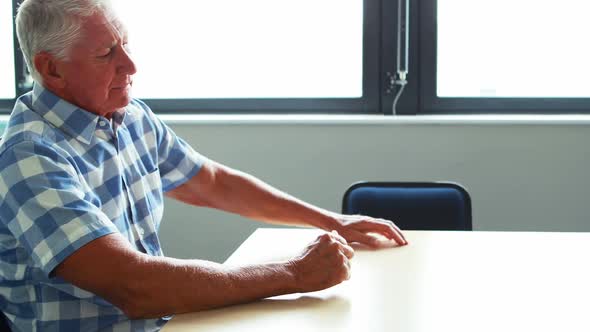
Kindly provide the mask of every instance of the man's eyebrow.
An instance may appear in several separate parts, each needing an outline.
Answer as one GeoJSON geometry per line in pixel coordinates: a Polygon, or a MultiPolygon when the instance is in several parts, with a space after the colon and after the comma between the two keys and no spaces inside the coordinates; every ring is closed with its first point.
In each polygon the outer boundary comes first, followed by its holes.
{"type": "Polygon", "coordinates": [[[102,44],[94,51],[98,51],[107,49],[111,49],[115,47],[119,44],[119,40],[120,40],[122,44],[126,42],[128,38],[128,32],[125,26],[121,23],[117,21],[111,21],[110,23],[112,27],[114,27],[117,35],[116,39],[113,39],[110,43],[110,44],[106,42],[102,44]]]}
{"type": "Polygon", "coordinates": [[[114,47],[118,44],[118,41],[112,41],[114,42],[107,43],[103,43],[99,46],[95,48],[94,47],[94,51],[98,52],[106,49],[110,49],[114,47]]]}

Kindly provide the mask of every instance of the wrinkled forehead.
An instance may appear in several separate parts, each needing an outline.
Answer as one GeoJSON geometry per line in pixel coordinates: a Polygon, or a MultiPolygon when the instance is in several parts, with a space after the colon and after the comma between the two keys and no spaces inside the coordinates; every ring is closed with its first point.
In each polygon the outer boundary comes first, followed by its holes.
{"type": "Polygon", "coordinates": [[[103,46],[106,44],[116,44],[117,41],[127,39],[127,30],[124,24],[116,14],[105,12],[98,12],[89,17],[84,18],[82,26],[82,37],[79,42],[80,46],[93,48],[97,46],[103,46]]]}

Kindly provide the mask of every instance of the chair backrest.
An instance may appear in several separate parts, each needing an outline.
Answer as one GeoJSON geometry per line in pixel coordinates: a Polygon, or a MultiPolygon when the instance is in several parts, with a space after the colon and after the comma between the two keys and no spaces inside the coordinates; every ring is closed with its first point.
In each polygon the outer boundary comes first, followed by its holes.
{"type": "Polygon", "coordinates": [[[343,214],[360,214],[392,220],[403,230],[472,230],[471,198],[465,188],[458,184],[449,182],[360,182],[352,185],[348,188],[343,197],[342,210],[343,214]]]}

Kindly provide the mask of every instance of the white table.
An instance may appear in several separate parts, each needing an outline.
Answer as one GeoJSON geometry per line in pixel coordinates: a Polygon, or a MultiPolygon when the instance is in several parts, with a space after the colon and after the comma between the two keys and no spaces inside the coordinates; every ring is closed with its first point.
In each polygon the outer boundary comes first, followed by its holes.
{"type": "MultiPolygon", "coordinates": [[[[177,316],[163,328],[163,332],[186,331],[291,331],[298,332],[321,331],[398,331],[402,332],[467,331],[590,331],[590,233],[475,232],[431,232],[405,231],[406,237],[410,242],[408,246],[377,251],[356,251],[352,266],[352,279],[329,289],[312,293],[289,295],[271,298],[248,304],[177,316]]],[[[277,260],[297,254],[305,245],[319,234],[318,230],[300,229],[257,229],[225,263],[234,265],[277,260]]]]}

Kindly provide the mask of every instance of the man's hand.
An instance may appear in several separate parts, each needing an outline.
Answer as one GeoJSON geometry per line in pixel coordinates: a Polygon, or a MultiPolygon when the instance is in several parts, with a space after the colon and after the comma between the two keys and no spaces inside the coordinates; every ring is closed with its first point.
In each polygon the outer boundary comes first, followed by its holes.
{"type": "Polygon", "coordinates": [[[310,292],[325,289],[340,283],[350,278],[350,261],[354,254],[353,249],[347,244],[346,240],[335,232],[330,233],[326,233],[318,237],[314,242],[310,243],[300,256],[290,260],[290,266],[294,276],[298,292],[310,292]]]}
{"type": "Polygon", "coordinates": [[[376,249],[378,248],[391,247],[394,241],[397,245],[402,246],[408,244],[401,231],[392,221],[359,215],[349,215],[335,214],[334,216],[338,221],[338,226],[335,230],[350,243],[358,243],[376,249]]]}

